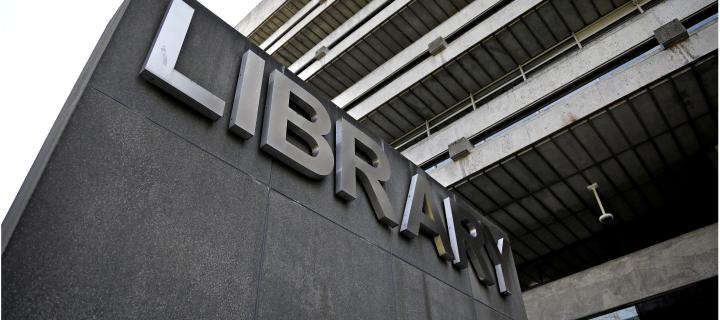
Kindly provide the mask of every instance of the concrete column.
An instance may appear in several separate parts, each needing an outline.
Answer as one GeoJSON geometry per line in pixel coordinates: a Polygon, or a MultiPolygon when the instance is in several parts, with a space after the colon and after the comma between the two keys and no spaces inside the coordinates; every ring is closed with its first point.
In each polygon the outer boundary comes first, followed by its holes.
{"type": "Polygon", "coordinates": [[[583,271],[527,291],[523,295],[529,319],[550,319],[554,320],[573,319],[590,315],[630,303],[706,279],[717,276],[718,264],[718,224],[713,224],[583,271]]]}

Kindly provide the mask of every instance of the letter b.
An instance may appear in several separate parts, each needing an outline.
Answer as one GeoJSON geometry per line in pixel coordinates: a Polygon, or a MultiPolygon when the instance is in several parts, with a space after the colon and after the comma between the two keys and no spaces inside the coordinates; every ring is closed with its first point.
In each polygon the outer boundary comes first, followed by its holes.
{"type": "Polygon", "coordinates": [[[319,179],[333,172],[334,159],[331,147],[324,137],[331,131],[331,120],[328,113],[320,101],[281,72],[275,69],[269,76],[267,99],[260,148],[309,177],[319,179]],[[292,133],[300,142],[295,144],[288,141],[288,133],[292,133]],[[309,148],[309,152],[301,149],[298,143],[305,143],[309,148]],[[305,114],[305,116],[291,108],[291,104],[301,112],[305,114]]]}

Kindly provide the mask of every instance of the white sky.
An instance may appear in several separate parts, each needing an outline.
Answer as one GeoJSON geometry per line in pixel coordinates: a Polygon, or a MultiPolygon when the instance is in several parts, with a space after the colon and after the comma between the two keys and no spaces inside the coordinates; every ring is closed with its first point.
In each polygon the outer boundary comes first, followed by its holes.
{"type": "MultiPolygon", "coordinates": [[[[0,221],[4,218],[51,127],[107,23],[122,1],[115,0],[0,0],[0,221]]],[[[199,0],[207,7],[232,26],[238,23],[260,0],[199,0]]]]}

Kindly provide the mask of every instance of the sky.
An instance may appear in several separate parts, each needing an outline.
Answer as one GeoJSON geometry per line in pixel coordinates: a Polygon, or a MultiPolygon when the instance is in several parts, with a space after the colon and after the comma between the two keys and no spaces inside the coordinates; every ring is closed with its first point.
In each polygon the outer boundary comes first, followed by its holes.
{"type": "MultiPolygon", "coordinates": [[[[0,0],[0,71],[0,220],[4,218],[58,114],[105,27],[122,1],[114,0],[0,0]]],[[[233,27],[261,0],[200,0],[200,2],[233,27]]]]}

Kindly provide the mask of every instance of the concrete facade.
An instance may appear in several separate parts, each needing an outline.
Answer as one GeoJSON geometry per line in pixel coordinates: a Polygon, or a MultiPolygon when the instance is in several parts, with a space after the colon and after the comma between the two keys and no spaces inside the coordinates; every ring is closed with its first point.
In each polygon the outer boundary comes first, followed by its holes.
{"type": "MultiPolygon", "coordinates": [[[[278,69],[322,101],[332,120],[346,119],[376,140],[391,160],[392,178],[383,184],[395,212],[404,208],[412,174],[427,169],[434,193],[459,200],[493,228],[494,237],[508,238],[513,246],[512,296],[504,297],[478,281],[471,268],[459,270],[438,257],[432,241],[423,236],[411,241],[377,222],[367,195],[348,202],[336,197],[334,179],[312,180],[258,149],[260,129],[247,141],[227,131],[229,108],[217,122],[209,122],[138,75],[169,1],[128,0],[112,21],[81,76],[3,224],[3,317],[46,318],[434,319],[577,319],[636,303],[717,276],[717,9],[716,0],[443,0],[353,1],[352,10],[333,11],[333,7],[352,3],[329,0],[264,0],[235,28],[251,39],[242,38],[194,0],[186,0],[196,10],[177,69],[224,101],[233,101],[242,55],[250,49],[266,60],[258,120],[261,124],[269,71],[278,69]],[[689,37],[663,48],[656,37],[659,29],[674,20],[676,29],[689,28],[689,37]],[[609,225],[597,220],[602,209],[616,214],[609,225]],[[590,184],[600,185],[597,198],[587,190],[590,184]],[[427,50],[432,42],[442,43],[442,50],[427,50]],[[268,17],[284,16],[276,27],[268,17]]],[[[333,128],[326,138],[332,147],[336,135],[333,128]]]]}
{"type": "MultiPolygon", "coordinates": [[[[348,202],[335,196],[334,175],[318,180],[305,177],[291,167],[259,150],[260,127],[253,138],[243,140],[228,130],[230,107],[218,121],[209,121],[180,101],[138,75],[171,1],[127,0],[106,30],[62,112],[3,225],[2,314],[4,318],[42,319],[123,318],[181,319],[413,319],[420,315],[428,319],[526,319],[519,282],[513,268],[508,275],[512,295],[502,297],[495,286],[479,285],[471,268],[459,269],[439,258],[432,240],[422,236],[411,240],[377,222],[367,195],[348,202]]],[[[224,101],[233,101],[243,52],[251,49],[267,61],[263,80],[261,107],[264,103],[269,72],[284,68],[196,1],[187,2],[195,10],[176,68],[224,101]]],[[[405,205],[412,175],[420,170],[394,149],[380,142],[392,165],[392,178],[384,184],[393,208],[398,211],[405,205]]],[[[342,118],[362,127],[328,100],[320,99],[332,121],[342,118]]],[[[430,187],[439,198],[453,195],[433,180],[430,187]]],[[[476,213],[476,218],[490,225],[494,237],[505,238],[504,232],[476,213]]],[[[317,91],[292,74],[286,75],[317,97],[317,91]]],[[[334,130],[324,137],[334,146],[334,130]]]]}
{"type": "Polygon", "coordinates": [[[706,279],[717,276],[718,264],[718,225],[713,224],[611,261],[530,290],[524,293],[524,298],[530,319],[577,319],[610,309],[622,306],[706,279]]]}
{"type": "MultiPolygon", "coordinates": [[[[437,18],[426,5],[404,10],[423,1],[397,0],[375,11],[375,2],[364,8],[289,67],[364,125],[454,193],[480,210],[486,217],[505,229],[514,241],[515,260],[530,319],[572,319],[601,314],[615,308],[662,295],[717,274],[717,217],[717,205],[712,199],[717,188],[717,2],[713,0],[592,0],[442,1],[454,4],[455,13],[437,18]],[[662,46],[657,31],[673,20],[675,29],[689,29],[689,38],[662,46]],[[609,224],[599,223],[600,204],[616,218],[609,224]],[[594,183],[600,186],[597,200],[586,188],[594,183]],[[443,45],[428,51],[433,40],[443,45]],[[316,57],[316,48],[328,49],[316,57]]],[[[399,307],[421,318],[436,311],[406,305],[399,307]]],[[[458,303],[458,319],[469,312],[469,304],[458,303]]],[[[482,288],[474,280],[470,289],[482,288]]]]}

